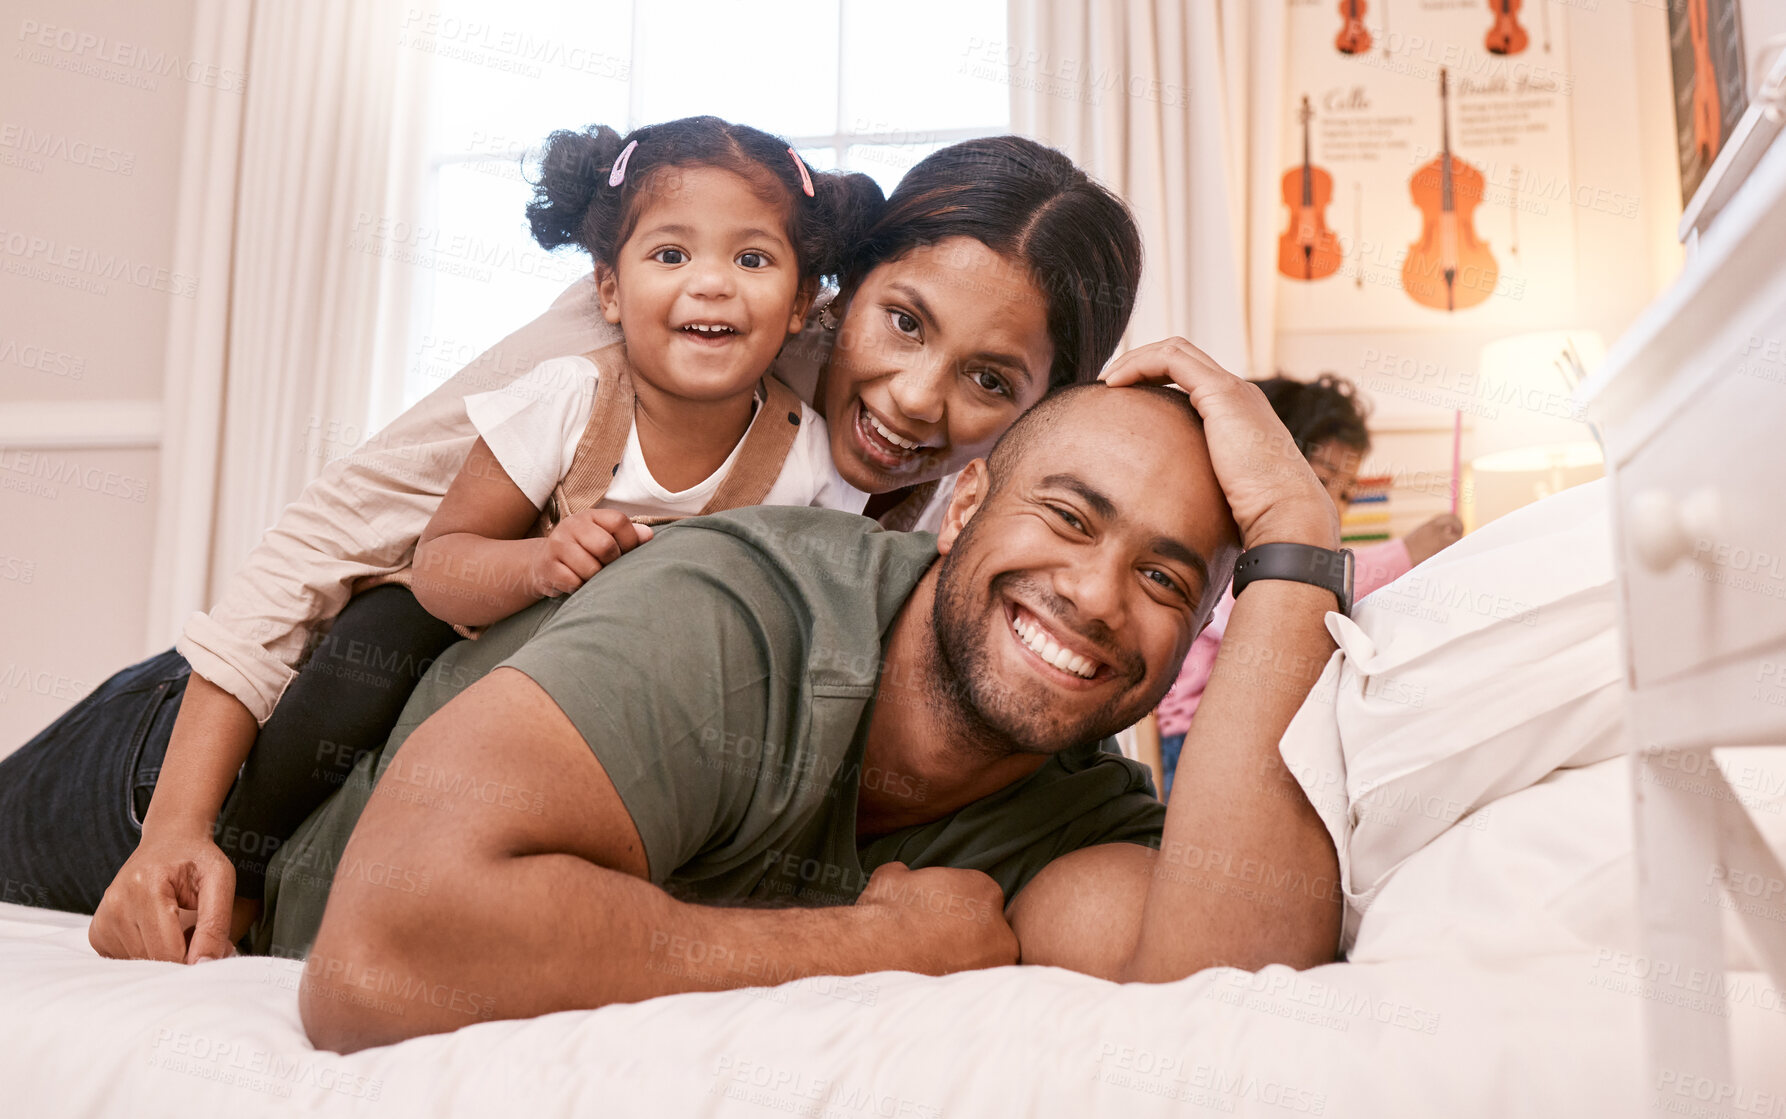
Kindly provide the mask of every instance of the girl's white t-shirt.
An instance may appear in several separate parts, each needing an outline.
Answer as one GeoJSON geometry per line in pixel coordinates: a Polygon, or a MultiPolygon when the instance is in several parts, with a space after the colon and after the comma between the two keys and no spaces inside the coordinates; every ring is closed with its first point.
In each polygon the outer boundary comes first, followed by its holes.
{"type": "MultiPolygon", "coordinates": [[[[466,412],[472,424],[508,475],[536,507],[543,508],[569,468],[589,421],[599,374],[596,364],[580,355],[547,360],[501,389],[465,396],[466,412]]],[[[861,513],[868,496],[847,483],[834,469],[825,422],[811,407],[802,402],[800,426],[780,473],[761,503],[767,505],[812,506],[861,513]]],[[[734,465],[743,443],[742,438],[722,465],[699,484],[681,491],[668,491],[656,481],[643,458],[635,422],[629,430],[626,448],[614,477],[598,507],[615,509],[631,516],[696,515],[702,510],[734,465]]]]}

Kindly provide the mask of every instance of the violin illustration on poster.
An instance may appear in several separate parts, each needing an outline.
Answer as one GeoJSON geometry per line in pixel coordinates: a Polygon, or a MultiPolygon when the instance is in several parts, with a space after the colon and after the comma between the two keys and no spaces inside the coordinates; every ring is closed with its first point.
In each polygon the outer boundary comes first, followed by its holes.
{"type": "Polygon", "coordinates": [[[1340,0],[1338,9],[1343,22],[1335,40],[1335,48],[1342,54],[1352,55],[1368,52],[1372,44],[1372,36],[1362,20],[1368,8],[1364,0],[1340,0]]]}
{"type": "Polygon", "coordinates": [[[1747,106],[1742,36],[1738,0],[1669,0],[1671,47],[1683,204],[1690,200],[1747,106]]]}
{"type": "Polygon", "coordinates": [[[1490,53],[1498,55],[1515,55],[1524,51],[1529,44],[1530,38],[1528,31],[1520,24],[1519,16],[1524,0],[1486,0],[1493,15],[1493,24],[1485,37],[1485,46],[1490,53]]]}
{"type": "Polygon", "coordinates": [[[1312,281],[1330,276],[1340,267],[1345,255],[1337,235],[1327,226],[1325,212],[1333,193],[1333,181],[1329,172],[1312,163],[1309,126],[1314,114],[1307,95],[1302,97],[1299,117],[1302,127],[1302,163],[1285,174],[1282,181],[1283,199],[1290,212],[1289,227],[1280,235],[1278,271],[1292,280],[1312,281]]]}

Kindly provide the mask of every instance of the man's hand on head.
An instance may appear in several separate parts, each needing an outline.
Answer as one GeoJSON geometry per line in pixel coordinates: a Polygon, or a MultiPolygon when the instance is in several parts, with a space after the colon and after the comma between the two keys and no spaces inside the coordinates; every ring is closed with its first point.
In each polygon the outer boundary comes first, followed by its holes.
{"type": "Polygon", "coordinates": [[[1246,548],[1280,540],[1333,548],[1339,547],[1338,513],[1299,449],[1256,385],[1226,371],[1206,354],[1183,338],[1173,338],[1134,349],[1115,359],[1099,378],[1109,385],[1173,384],[1187,392],[1204,425],[1211,461],[1246,548]]]}

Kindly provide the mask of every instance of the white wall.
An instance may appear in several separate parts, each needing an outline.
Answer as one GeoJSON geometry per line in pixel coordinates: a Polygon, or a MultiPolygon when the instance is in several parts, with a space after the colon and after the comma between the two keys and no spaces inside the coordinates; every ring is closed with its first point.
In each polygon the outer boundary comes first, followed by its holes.
{"type": "MultiPolygon", "coordinates": [[[[1588,204],[1575,207],[1578,289],[1574,306],[1554,308],[1549,322],[1534,323],[1530,329],[1591,328],[1610,344],[1679,270],[1681,254],[1675,228],[1681,211],[1665,7],[1657,4],[1605,2],[1555,6],[1553,17],[1567,19],[1572,75],[1573,182],[1588,204]],[[1636,198],[1635,216],[1595,208],[1594,198],[1636,198]]],[[[1445,485],[1417,484],[1450,477],[1453,414],[1420,400],[1420,388],[1469,384],[1483,346],[1499,334],[1462,327],[1448,331],[1360,332],[1278,335],[1277,364],[1298,378],[1329,370],[1353,379],[1374,401],[1374,449],[1364,473],[1384,473],[1417,483],[1391,491],[1392,530],[1399,535],[1449,506],[1445,485]]],[[[1469,419],[1466,415],[1465,456],[1469,453],[1469,419]]]]}
{"type": "Polygon", "coordinates": [[[169,309],[199,278],[172,275],[173,222],[187,91],[204,77],[204,60],[189,58],[193,15],[191,0],[0,0],[0,756],[9,752],[111,672],[144,655],[147,573],[157,499],[158,439],[169,309]]]}

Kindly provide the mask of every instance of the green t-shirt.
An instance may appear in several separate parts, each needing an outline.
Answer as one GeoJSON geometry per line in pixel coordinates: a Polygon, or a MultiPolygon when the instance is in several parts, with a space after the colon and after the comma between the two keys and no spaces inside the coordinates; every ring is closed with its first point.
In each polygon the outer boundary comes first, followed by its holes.
{"type": "MultiPolygon", "coordinates": [[[[391,763],[409,732],[465,688],[500,665],[524,671],[560,706],[603,766],[638,828],[653,881],[683,899],[712,903],[851,904],[884,862],[980,869],[996,879],[1009,900],[1050,860],[1078,848],[1114,841],[1158,845],[1165,815],[1145,768],[1094,742],[1055,755],[1030,777],[930,823],[858,843],[855,818],[858,786],[892,787],[922,798],[914,777],[862,768],[863,739],[879,686],[879,702],[924,702],[911,684],[881,674],[884,639],[897,613],[937,555],[931,534],[887,532],[858,515],[801,507],[758,507],[677,522],[563,599],[544,600],[443,653],[418,686],[384,749],[361,760],[340,791],[307,820],[269,866],[265,914],[255,933],[256,951],[301,956],[311,943],[349,835],[377,780],[406,782],[417,797],[444,790],[452,775],[391,763]]],[[[383,865],[348,869],[413,893],[430,885],[412,870],[383,865]]],[[[527,810],[544,792],[494,784],[473,792],[527,810]]]]}

